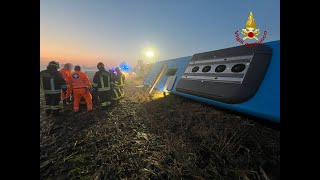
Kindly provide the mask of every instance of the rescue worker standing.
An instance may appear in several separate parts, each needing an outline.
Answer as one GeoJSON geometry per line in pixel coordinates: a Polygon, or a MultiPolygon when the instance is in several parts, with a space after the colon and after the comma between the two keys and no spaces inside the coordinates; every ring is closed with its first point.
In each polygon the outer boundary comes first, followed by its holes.
{"type": "Polygon", "coordinates": [[[79,108],[80,102],[81,97],[84,97],[85,100],[87,105],[87,112],[92,111],[92,97],[90,93],[91,89],[91,85],[90,81],[88,77],[85,73],[81,72],[81,67],[78,65],[77,64],[74,68],[75,72],[72,73],[71,78],[71,87],[73,92],[74,102],[74,112],[79,112],[79,108]]]}
{"type": "Polygon", "coordinates": [[[116,79],[116,74],[112,71],[114,70],[109,70],[109,72],[111,75],[111,80],[112,78],[111,85],[111,100],[116,101],[117,101],[121,98],[121,94],[120,89],[117,84],[116,79]]]}
{"type": "Polygon", "coordinates": [[[54,117],[55,116],[59,115],[59,111],[62,107],[58,104],[60,103],[61,89],[66,90],[66,83],[63,77],[59,72],[58,70],[59,66],[59,63],[55,61],[51,61],[48,65],[46,70],[41,71],[40,74],[40,85],[42,90],[43,90],[45,97],[45,111],[47,116],[51,115],[51,110],[54,117]]]}
{"type": "Polygon", "coordinates": [[[123,73],[122,73],[118,67],[115,68],[117,69],[115,69],[117,73],[116,78],[117,86],[118,86],[120,90],[121,96],[122,98],[124,95],[124,90],[123,88],[125,84],[124,85],[125,77],[123,73]]]}
{"type": "Polygon", "coordinates": [[[103,63],[101,62],[100,61],[97,65],[98,70],[95,74],[93,80],[93,84],[97,92],[98,97],[99,97],[102,109],[102,110],[106,110],[106,107],[110,105],[111,103],[111,88],[112,76],[110,72],[106,71],[103,63]]]}
{"type": "Polygon", "coordinates": [[[64,65],[64,66],[60,71],[60,72],[65,80],[67,84],[67,89],[63,91],[62,90],[61,96],[61,100],[62,100],[65,105],[66,103],[66,101],[70,103],[71,87],[70,88],[71,84],[71,81],[70,83],[72,72],[72,66],[73,68],[72,64],[68,63],[64,65]]]}

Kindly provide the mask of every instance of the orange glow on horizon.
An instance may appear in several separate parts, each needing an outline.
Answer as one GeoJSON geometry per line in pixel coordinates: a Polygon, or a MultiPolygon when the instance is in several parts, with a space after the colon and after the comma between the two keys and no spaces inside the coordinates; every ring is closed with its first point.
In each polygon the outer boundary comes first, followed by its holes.
{"type": "Polygon", "coordinates": [[[49,52],[45,52],[41,51],[40,56],[40,64],[46,64],[50,61],[54,60],[59,62],[61,64],[69,63],[83,65],[91,66],[95,66],[98,62],[103,62],[107,66],[117,66],[122,62],[116,58],[111,54],[107,57],[88,54],[82,53],[67,53],[49,52]]]}
{"type": "Polygon", "coordinates": [[[44,65],[48,63],[50,61],[54,60],[59,62],[60,64],[71,63],[75,65],[79,65],[94,66],[99,62],[103,62],[106,66],[117,66],[121,63],[120,61],[112,60],[101,59],[89,58],[72,58],[54,57],[40,57],[40,64],[44,65]],[[92,60],[87,60],[90,59],[92,60]]]}

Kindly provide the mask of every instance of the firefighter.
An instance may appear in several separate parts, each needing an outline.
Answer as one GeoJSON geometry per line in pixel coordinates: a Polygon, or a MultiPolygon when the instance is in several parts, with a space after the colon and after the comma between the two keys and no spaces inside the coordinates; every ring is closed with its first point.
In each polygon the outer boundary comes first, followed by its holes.
{"type": "Polygon", "coordinates": [[[111,103],[111,81],[113,80],[110,72],[106,71],[103,63],[101,62],[100,61],[97,65],[98,70],[95,74],[93,80],[93,85],[95,88],[101,104],[102,110],[106,110],[107,108],[111,103]]]}
{"type": "Polygon", "coordinates": [[[45,111],[47,116],[49,116],[52,112],[53,116],[58,116],[59,114],[59,110],[62,109],[60,105],[61,92],[62,88],[65,92],[67,87],[67,86],[65,81],[63,77],[59,72],[58,70],[59,66],[59,63],[55,61],[51,61],[48,65],[46,70],[41,71],[40,74],[40,85],[42,90],[43,90],[45,97],[45,111]]]}
{"type": "Polygon", "coordinates": [[[118,67],[115,68],[117,69],[115,69],[117,73],[116,78],[117,86],[119,87],[121,95],[121,97],[124,97],[124,90],[123,88],[125,84],[124,83],[125,77],[123,73],[122,73],[118,67]]]}
{"type": "Polygon", "coordinates": [[[111,100],[116,101],[120,99],[121,97],[121,93],[119,88],[115,79],[116,79],[116,74],[111,70],[108,71],[110,72],[112,81],[111,82],[111,100]]]}
{"type": "Polygon", "coordinates": [[[71,78],[71,86],[73,94],[74,100],[74,112],[79,112],[79,108],[80,102],[81,97],[84,97],[85,100],[87,105],[87,110],[88,112],[92,111],[92,97],[90,93],[91,89],[91,85],[90,81],[88,77],[85,73],[81,72],[81,67],[78,65],[77,64],[74,68],[75,72],[72,73],[71,78]]]}
{"type": "Polygon", "coordinates": [[[70,103],[71,99],[70,101],[71,90],[70,86],[71,86],[70,82],[72,73],[72,69],[73,65],[70,63],[66,63],[62,69],[61,68],[60,72],[65,80],[67,84],[67,88],[66,91],[62,91],[61,96],[61,100],[62,100],[64,104],[69,103],[70,103]]]}

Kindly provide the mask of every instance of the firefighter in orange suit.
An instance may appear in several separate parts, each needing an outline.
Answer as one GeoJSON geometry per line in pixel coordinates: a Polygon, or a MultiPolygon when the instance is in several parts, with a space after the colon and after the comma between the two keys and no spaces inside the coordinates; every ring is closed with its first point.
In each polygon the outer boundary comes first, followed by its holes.
{"type": "Polygon", "coordinates": [[[72,72],[72,67],[73,67],[71,63],[66,63],[62,69],[61,68],[60,72],[65,80],[67,84],[67,88],[66,91],[62,91],[61,96],[61,100],[62,100],[65,105],[67,101],[69,103],[70,103],[71,87],[70,88],[71,84],[71,81],[70,83],[72,72]]]}
{"type": "Polygon", "coordinates": [[[85,73],[81,72],[81,67],[78,65],[77,64],[74,68],[75,72],[72,73],[71,78],[71,87],[73,92],[74,102],[74,112],[79,112],[79,106],[81,97],[84,97],[85,101],[86,99],[87,107],[87,112],[92,111],[92,97],[90,93],[91,89],[91,85],[90,81],[88,77],[85,73]]]}

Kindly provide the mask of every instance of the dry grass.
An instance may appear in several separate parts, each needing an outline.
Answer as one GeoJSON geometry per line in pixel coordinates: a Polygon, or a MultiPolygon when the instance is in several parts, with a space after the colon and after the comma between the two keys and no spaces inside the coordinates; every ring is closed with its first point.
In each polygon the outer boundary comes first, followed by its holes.
{"type": "MultiPolygon", "coordinates": [[[[40,179],[165,179],[279,179],[280,151],[280,132],[262,126],[246,117],[215,109],[214,107],[192,101],[179,97],[171,95],[163,98],[153,99],[149,97],[144,88],[135,87],[142,84],[142,79],[128,79],[126,90],[126,97],[106,112],[102,112],[95,108],[92,114],[81,113],[74,116],[71,112],[66,112],[65,115],[57,118],[45,117],[42,108],[40,115],[40,179]]],[[[39,103],[44,103],[42,98],[39,103]]],[[[156,90],[154,94],[160,94],[156,90]]]]}

